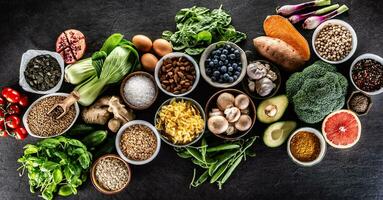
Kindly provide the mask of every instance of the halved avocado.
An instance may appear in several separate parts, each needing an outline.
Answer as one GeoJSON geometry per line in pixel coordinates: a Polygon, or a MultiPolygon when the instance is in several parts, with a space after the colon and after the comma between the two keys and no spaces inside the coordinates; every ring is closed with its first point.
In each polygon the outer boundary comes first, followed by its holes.
{"type": "Polygon", "coordinates": [[[283,144],[291,133],[294,131],[297,125],[296,122],[292,121],[280,121],[282,122],[277,122],[270,125],[265,131],[263,136],[263,140],[265,144],[269,147],[277,147],[283,144]]]}
{"type": "Polygon", "coordinates": [[[288,99],[286,95],[278,95],[280,96],[273,97],[262,101],[259,105],[257,109],[257,117],[260,122],[265,123],[271,123],[279,120],[283,115],[288,105],[288,99]]]}

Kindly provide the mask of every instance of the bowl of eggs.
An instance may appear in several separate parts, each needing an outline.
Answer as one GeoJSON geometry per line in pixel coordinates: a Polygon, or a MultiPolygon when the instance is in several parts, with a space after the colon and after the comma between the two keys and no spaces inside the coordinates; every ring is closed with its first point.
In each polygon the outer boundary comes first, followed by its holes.
{"type": "Polygon", "coordinates": [[[145,71],[152,72],[154,72],[154,70],[159,59],[160,58],[173,51],[171,43],[164,39],[157,39],[152,42],[152,40],[148,37],[144,35],[135,35],[132,39],[132,41],[134,45],[139,51],[141,56],[140,59],[142,65],[145,71]]]}

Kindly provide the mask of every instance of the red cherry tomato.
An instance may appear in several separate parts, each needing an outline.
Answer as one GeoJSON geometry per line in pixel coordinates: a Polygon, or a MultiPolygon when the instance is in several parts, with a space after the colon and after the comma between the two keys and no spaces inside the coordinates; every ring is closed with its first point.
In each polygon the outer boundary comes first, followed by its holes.
{"type": "Polygon", "coordinates": [[[4,111],[0,109],[0,126],[3,126],[4,125],[5,117],[4,111]]]}
{"type": "Polygon", "coordinates": [[[4,125],[0,125],[0,137],[7,137],[9,135],[7,131],[7,129],[6,131],[4,125]]]}
{"type": "Polygon", "coordinates": [[[4,98],[0,97],[0,107],[5,107],[6,101],[5,102],[4,98]]]}
{"type": "Polygon", "coordinates": [[[4,87],[2,90],[1,95],[9,102],[14,103],[18,103],[20,99],[20,93],[13,89],[8,87],[4,87]]]}
{"type": "Polygon", "coordinates": [[[15,115],[11,115],[7,117],[6,118],[6,122],[5,122],[7,126],[8,127],[14,129],[18,127],[19,127],[21,121],[19,117],[15,115]]]}
{"type": "Polygon", "coordinates": [[[9,106],[7,110],[7,113],[11,115],[15,114],[19,114],[20,113],[20,109],[18,105],[17,104],[13,104],[9,106]]]}
{"type": "Polygon", "coordinates": [[[24,140],[26,138],[28,134],[25,128],[21,127],[19,127],[13,130],[14,137],[18,140],[24,140]]]}
{"type": "Polygon", "coordinates": [[[21,106],[25,107],[28,106],[29,102],[27,96],[23,95],[22,97],[21,95],[19,102],[18,102],[21,106]]]}

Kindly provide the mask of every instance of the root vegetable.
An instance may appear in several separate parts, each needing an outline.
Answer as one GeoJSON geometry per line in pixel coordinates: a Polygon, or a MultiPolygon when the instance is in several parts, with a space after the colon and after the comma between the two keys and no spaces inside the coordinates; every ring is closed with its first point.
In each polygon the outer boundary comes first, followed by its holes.
{"type": "Polygon", "coordinates": [[[292,46],[280,39],[265,36],[261,36],[254,39],[253,42],[256,50],[263,56],[275,63],[281,66],[284,70],[289,71],[295,71],[299,69],[305,62],[302,58],[300,54],[292,46]]]}
{"type": "Polygon", "coordinates": [[[310,49],[307,41],[297,30],[290,22],[289,20],[281,16],[277,15],[271,15],[273,16],[268,16],[265,20],[263,26],[266,36],[277,38],[282,40],[293,47],[301,56],[304,61],[306,61],[310,59],[310,49]]]}
{"type": "Polygon", "coordinates": [[[121,126],[121,120],[114,118],[113,118],[109,120],[108,125],[109,130],[113,132],[114,133],[116,133],[119,129],[121,126]]]}

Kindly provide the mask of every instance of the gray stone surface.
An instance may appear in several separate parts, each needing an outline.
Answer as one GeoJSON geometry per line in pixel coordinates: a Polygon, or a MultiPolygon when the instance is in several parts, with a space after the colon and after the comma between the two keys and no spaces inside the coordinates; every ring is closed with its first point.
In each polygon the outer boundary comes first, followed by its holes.
{"type": "MultiPolygon", "coordinates": [[[[373,97],[374,104],[368,116],[361,118],[363,129],[360,142],[349,150],[340,150],[329,147],[324,160],[316,166],[309,168],[298,167],[288,158],[285,145],[275,149],[266,148],[260,139],[256,144],[257,157],[244,162],[235,172],[221,191],[214,185],[206,184],[196,189],[189,189],[188,186],[192,176],[193,166],[189,161],[178,158],[170,146],[164,144],[158,157],[146,166],[132,166],[133,176],[131,184],[125,191],[115,196],[105,196],[97,192],[89,181],[80,188],[78,194],[67,199],[231,199],[235,198],[240,199],[383,199],[383,158],[382,121],[383,95],[373,97]]],[[[56,38],[61,31],[70,28],[80,29],[86,36],[88,46],[87,57],[93,51],[99,48],[105,38],[115,32],[121,32],[129,38],[138,33],[146,34],[153,38],[160,37],[162,30],[175,30],[174,15],[179,9],[195,5],[216,8],[221,5],[232,14],[233,22],[237,29],[248,34],[248,40],[240,45],[245,49],[254,52],[251,39],[257,36],[263,35],[262,22],[266,16],[274,13],[275,7],[279,4],[302,2],[297,0],[283,1],[259,0],[228,0],[180,1],[176,0],[146,1],[101,0],[87,1],[72,0],[58,1],[42,0],[6,1],[2,0],[0,4],[0,86],[11,85],[16,86],[18,81],[19,66],[22,53],[29,49],[37,49],[54,50],[56,38]]],[[[348,77],[349,66],[356,56],[369,52],[383,56],[382,40],[383,20],[383,1],[364,0],[334,1],[347,4],[350,8],[349,13],[338,17],[352,24],[358,36],[358,49],[351,60],[337,67],[348,77]]],[[[37,194],[30,194],[26,175],[20,179],[17,171],[18,165],[15,160],[22,155],[22,147],[37,140],[30,137],[23,142],[0,138],[0,199],[38,199],[37,194]]],[[[202,79],[198,88],[190,95],[204,105],[209,97],[216,89],[209,87],[202,79]]],[[[162,93],[154,106],[146,111],[137,113],[139,118],[152,122],[154,112],[166,97],[162,93]]],[[[253,134],[262,135],[264,126],[258,123],[254,127],[253,134]]],[[[300,30],[310,42],[312,32],[300,30]]],[[[291,111],[283,118],[291,120],[295,118],[291,111]]],[[[65,85],[62,91],[70,92],[71,86],[65,85]]],[[[116,92],[118,86],[113,86],[110,91],[116,92]]],[[[253,52],[250,59],[259,58],[253,52]]],[[[285,80],[289,74],[283,73],[285,80]]],[[[32,95],[33,100],[38,96],[32,95]]],[[[319,129],[320,124],[314,126],[319,129]]],[[[314,55],[312,61],[317,59],[314,55]]]]}

